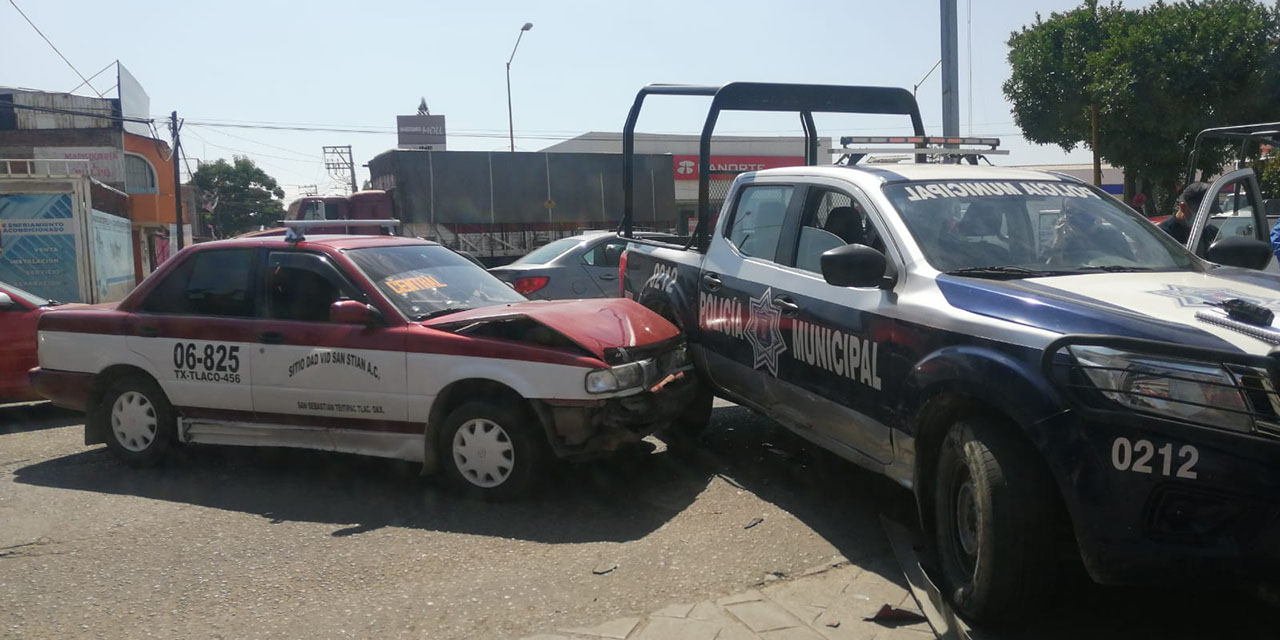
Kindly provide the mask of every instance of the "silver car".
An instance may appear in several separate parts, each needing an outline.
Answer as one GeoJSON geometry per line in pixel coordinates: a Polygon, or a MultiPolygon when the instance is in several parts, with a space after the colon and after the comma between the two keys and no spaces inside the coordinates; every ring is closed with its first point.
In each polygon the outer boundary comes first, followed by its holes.
{"type": "MultiPolygon", "coordinates": [[[[529,253],[508,265],[489,269],[490,273],[510,284],[520,293],[532,299],[566,299],[612,297],[619,297],[618,276],[619,260],[628,243],[611,231],[594,231],[553,241],[529,253]]],[[[675,241],[681,240],[678,236],[649,232],[636,232],[636,237],[675,241]]]]}

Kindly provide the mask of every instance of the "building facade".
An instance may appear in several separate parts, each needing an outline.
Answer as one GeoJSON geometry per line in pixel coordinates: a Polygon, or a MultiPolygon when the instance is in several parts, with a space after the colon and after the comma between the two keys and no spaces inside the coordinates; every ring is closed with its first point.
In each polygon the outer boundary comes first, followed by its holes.
{"type": "Polygon", "coordinates": [[[141,280],[169,256],[169,237],[174,232],[175,212],[174,158],[168,143],[155,137],[154,129],[143,123],[125,121],[130,118],[145,119],[148,100],[131,76],[121,66],[119,97],[106,98],[0,87],[0,159],[58,161],[77,161],[65,164],[111,191],[124,194],[123,209],[130,223],[136,279],[141,280]]]}

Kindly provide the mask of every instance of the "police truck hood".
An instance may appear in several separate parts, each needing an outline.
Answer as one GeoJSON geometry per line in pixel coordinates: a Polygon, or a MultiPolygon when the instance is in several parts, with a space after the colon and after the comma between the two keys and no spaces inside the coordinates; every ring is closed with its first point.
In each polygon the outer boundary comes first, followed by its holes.
{"type": "Polygon", "coordinates": [[[1064,334],[1109,334],[1260,354],[1268,353],[1272,345],[1244,333],[1197,318],[1197,313],[1225,316],[1214,304],[1230,299],[1242,299],[1280,313],[1280,277],[1256,271],[1224,267],[1203,273],[1186,271],[1170,272],[1099,273],[997,281],[946,275],[937,276],[938,287],[952,306],[971,312],[1064,334]]]}

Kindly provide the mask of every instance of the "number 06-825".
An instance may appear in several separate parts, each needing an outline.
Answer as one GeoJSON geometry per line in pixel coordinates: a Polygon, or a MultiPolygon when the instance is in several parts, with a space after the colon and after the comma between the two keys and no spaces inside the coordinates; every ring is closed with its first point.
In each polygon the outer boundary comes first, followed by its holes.
{"type": "Polygon", "coordinates": [[[199,370],[214,372],[238,372],[240,363],[239,352],[240,347],[236,345],[183,343],[175,343],[173,354],[174,367],[178,369],[199,370]]]}
{"type": "Polygon", "coordinates": [[[1177,449],[1176,460],[1174,453],[1175,444],[1167,443],[1159,447],[1144,438],[1133,442],[1124,437],[1118,437],[1113,442],[1111,450],[1111,461],[1114,468],[1120,471],[1128,471],[1146,474],[1156,474],[1186,479],[1196,479],[1198,475],[1195,468],[1199,458],[1198,450],[1193,445],[1183,445],[1177,449]],[[1175,462],[1179,463],[1175,471],[1175,462]]]}

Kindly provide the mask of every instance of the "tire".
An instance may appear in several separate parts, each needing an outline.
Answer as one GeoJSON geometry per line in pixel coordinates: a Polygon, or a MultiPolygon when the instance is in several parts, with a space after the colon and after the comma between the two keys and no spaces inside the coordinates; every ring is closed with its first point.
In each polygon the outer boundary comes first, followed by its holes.
{"type": "Polygon", "coordinates": [[[111,383],[104,394],[97,412],[101,430],[110,451],[129,466],[148,467],[159,463],[176,441],[176,426],[175,413],[165,394],[152,379],[140,376],[128,376],[111,383]]]}
{"type": "Polygon", "coordinates": [[[1041,611],[1055,591],[1059,567],[1055,544],[1058,524],[1054,515],[1057,502],[1051,479],[1038,461],[1038,452],[1009,430],[977,418],[955,423],[945,438],[938,458],[934,489],[935,541],[943,592],[961,615],[977,623],[999,626],[1016,624],[1041,611]]]}
{"type": "Polygon", "coordinates": [[[463,404],[449,414],[437,436],[441,468],[450,485],[467,495],[497,502],[514,500],[528,495],[541,479],[547,456],[544,438],[533,414],[513,403],[476,401],[463,404]]]}

